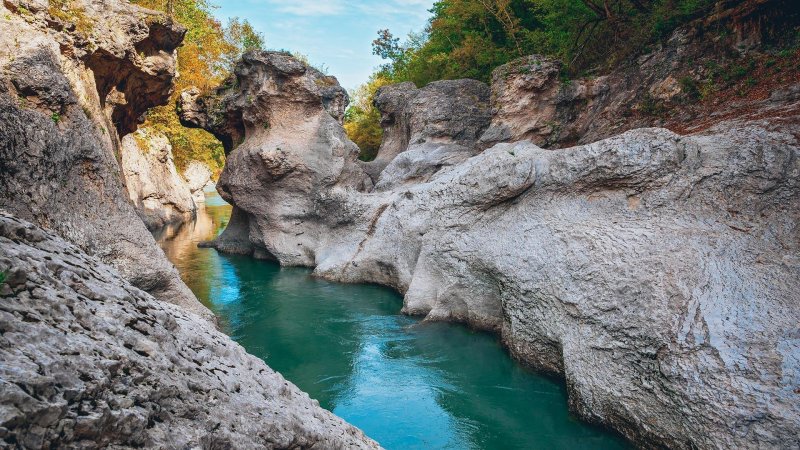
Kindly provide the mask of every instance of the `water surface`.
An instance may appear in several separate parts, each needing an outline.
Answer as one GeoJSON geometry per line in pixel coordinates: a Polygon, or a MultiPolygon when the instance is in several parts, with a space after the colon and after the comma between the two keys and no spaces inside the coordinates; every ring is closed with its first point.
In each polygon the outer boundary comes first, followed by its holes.
{"type": "Polygon", "coordinates": [[[329,410],[357,426],[388,449],[617,449],[629,447],[618,436],[578,421],[568,414],[564,384],[527,371],[512,361],[494,337],[455,325],[426,323],[398,314],[403,302],[398,294],[378,286],[336,284],[312,278],[307,269],[281,268],[273,263],[219,254],[213,249],[198,249],[195,244],[219,234],[226,224],[231,210],[215,193],[209,193],[207,208],[199,213],[197,221],[175,230],[166,230],[156,237],[197,296],[221,318],[224,330],[253,354],[261,358],[329,410]]]}

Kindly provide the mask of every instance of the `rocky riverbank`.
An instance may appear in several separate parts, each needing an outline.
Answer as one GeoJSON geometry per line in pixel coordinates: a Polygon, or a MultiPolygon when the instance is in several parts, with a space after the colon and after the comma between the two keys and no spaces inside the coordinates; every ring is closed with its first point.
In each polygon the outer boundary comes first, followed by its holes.
{"type": "MultiPolygon", "coordinates": [[[[375,100],[382,113],[386,139],[375,163],[357,162],[357,148],[347,140],[328,98],[342,89],[286,53],[258,52],[246,55],[235,71],[235,78],[208,96],[187,91],[181,106],[183,122],[209,130],[227,143],[228,161],[217,188],[235,210],[229,227],[214,244],[218,249],[278,260],[281,264],[312,266],[318,276],[346,282],[373,282],[390,286],[405,294],[404,311],[434,320],[456,321],[500,333],[513,354],[524,362],[566,378],[572,410],[586,420],[612,426],[643,447],[698,448],[797,447],[800,427],[800,328],[800,184],[798,100],[791,96],[770,97],[770,110],[784,112],[778,117],[725,120],[698,133],[683,136],[661,128],[636,129],[596,142],[556,151],[542,149],[530,141],[499,143],[481,153],[481,132],[502,123],[504,110],[495,103],[489,115],[488,88],[472,80],[441,81],[419,90],[409,84],[384,88],[375,100]],[[476,92],[462,99],[446,93],[476,92]]],[[[529,78],[550,79],[529,65],[529,78]]]]}
{"type": "Polygon", "coordinates": [[[333,415],[214,328],[214,316],[192,295],[137,214],[153,210],[160,222],[159,212],[173,207],[183,221],[198,190],[208,184],[207,173],[191,173],[192,187],[186,186],[170,164],[169,151],[162,145],[145,154],[125,146],[147,109],[168,101],[176,74],[175,53],[187,30],[166,16],[120,1],[68,1],[6,0],[0,3],[0,248],[0,448],[378,448],[377,444],[333,415]]]}
{"type": "Polygon", "coordinates": [[[0,407],[0,444],[22,448],[329,448],[334,449],[379,448],[359,430],[319,407],[317,403],[196,314],[158,300],[128,283],[112,268],[48,232],[4,213],[0,213],[0,270],[7,276],[0,289],[0,407]]]}

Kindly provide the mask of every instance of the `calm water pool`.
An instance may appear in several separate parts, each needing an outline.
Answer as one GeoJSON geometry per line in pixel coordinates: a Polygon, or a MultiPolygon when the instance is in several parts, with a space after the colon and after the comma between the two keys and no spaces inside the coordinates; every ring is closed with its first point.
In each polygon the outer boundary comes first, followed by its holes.
{"type": "Polygon", "coordinates": [[[422,323],[417,319],[400,315],[401,297],[388,289],[366,285],[341,285],[311,278],[309,270],[284,268],[272,263],[219,254],[213,249],[197,249],[196,244],[222,232],[231,210],[215,193],[209,193],[207,208],[198,215],[198,220],[177,230],[166,230],[156,237],[195,294],[220,317],[225,331],[253,354],[261,358],[327,408],[357,426],[388,449],[610,449],[629,448],[622,439],[606,431],[581,423],[568,414],[564,385],[529,372],[513,362],[494,337],[455,325],[422,323]]]}

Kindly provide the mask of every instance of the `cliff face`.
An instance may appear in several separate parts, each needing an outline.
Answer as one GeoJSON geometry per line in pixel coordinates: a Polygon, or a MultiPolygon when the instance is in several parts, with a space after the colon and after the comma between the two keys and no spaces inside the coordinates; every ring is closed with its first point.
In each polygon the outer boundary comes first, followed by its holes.
{"type": "Polygon", "coordinates": [[[122,141],[121,152],[121,164],[129,197],[139,215],[149,230],[157,230],[167,225],[180,224],[195,217],[196,207],[192,190],[185,179],[179,174],[175,166],[171,146],[165,135],[140,130],[135,133],[125,136],[122,141]]]}
{"type": "Polygon", "coordinates": [[[353,427],[319,407],[317,403],[200,317],[158,300],[128,283],[113,269],[49,232],[0,212],[0,271],[8,275],[0,290],[0,446],[26,448],[296,448],[363,449],[379,447],[353,427]]]}
{"type": "MultiPolygon", "coordinates": [[[[432,136],[424,130],[443,130],[443,117],[457,117],[483,110],[473,102],[437,102],[415,122],[407,119],[421,95],[408,85],[385,88],[376,102],[384,115],[386,168],[376,175],[338,150],[352,146],[338,138],[333,146],[307,145],[308,136],[343,136],[336,121],[319,122],[324,97],[282,89],[282,103],[254,102],[241,110],[227,107],[222,115],[213,105],[230,105],[258,90],[280,89],[284,75],[250,71],[247,59],[237,71],[238,83],[210,98],[186,95],[182,109],[188,121],[241,144],[232,149],[222,180],[220,191],[237,206],[229,233],[236,236],[236,251],[275,258],[283,264],[313,266],[318,276],[348,282],[375,282],[394,287],[405,295],[404,311],[435,320],[452,320],[500,333],[511,352],[523,362],[566,377],[571,409],[587,420],[610,425],[643,446],[682,448],[772,448],[800,446],[800,340],[800,158],[797,100],[788,95],[771,100],[769,107],[788,113],[770,120],[725,120],[699,134],[682,136],[661,128],[638,129],[589,144],[551,152],[525,140],[494,145],[478,155],[436,165],[436,153],[424,149],[425,158],[403,157],[420,143],[411,136],[432,136]],[[307,125],[312,134],[302,135],[280,121],[270,121],[270,127],[254,127],[239,118],[275,113],[307,125]],[[398,179],[389,168],[402,159],[405,173],[425,173],[421,179],[382,184],[382,179],[398,179]],[[237,186],[249,179],[258,191],[237,186]],[[315,116],[301,113],[313,107],[315,116]]],[[[474,149],[479,143],[444,133],[442,143],[474,149]]],[[[552,75],[546,64],[540,64],[543,73],[532,74],[544,87],[552,75]]],[[[496,103],[492,127],[507,119],[496,103]]],[[[212,245],[230,250],[230,241],[223,237],[212,245]]],[[[535,134],[549,134],[540,121],[535,134]]],[[[249,59],[271,59],[270,53],[249,59]]]]}
{"type": "MultiPolygon", "coordinates": [[[[481,148],[487,148],[497,143],[528,139],[545,148],[560,148],[597,141],[635,128],[664,127],[683,134],[701,132],[720,122],[747,117],[751,120],[787,114],[785,108],[793,108],[792,97],[797,98],[797,90],[787,89],[800,82],[800,72],[794,63],[798,55],[793,31],[800,21],[800,4],[787,0],[749,0],[737,2],[718,2],[715,13],[678,30],[667,40],[654,46],[652,50],[610,72],[596,76],[573,79],[565,78],[564,68],[560,62],[538,56],[524,57],[496,69],[492,77],[492,123],[481,138],[481,148]]],[[[796,116],[795,109],[787,112],[796,116]]]]}
{"type": "Polygon", "coordinates": [[[174,50],[182,40],[185,30],[162,15],[122,2],[4,0],[0,8],[0,140],[0,208],[55,232],[116,268],[129,281],[159,298],[176,303],[211,319],[211,313],[196,300],[139,219],[125,192],[124,177],[120,170],[120,138],[134,130],[141,115],[150,107],[167,101],[175,74],[174,50]]]}

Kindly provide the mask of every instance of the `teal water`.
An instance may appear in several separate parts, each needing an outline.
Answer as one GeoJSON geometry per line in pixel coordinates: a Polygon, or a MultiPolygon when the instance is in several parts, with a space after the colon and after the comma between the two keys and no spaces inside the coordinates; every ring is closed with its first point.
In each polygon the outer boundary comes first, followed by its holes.
{"type": "Polygon", "coordinates": [[[261,358],[329,410],[357,426],[388,449],[612,449],[629,448],[622,438],[579,421],[568,415],[565,387],[560,383],[527,371],[512,361],[494,337],[455,325],[426,323],[399,314],[403,299],[389,289],[367,285],[342,285],[314,279],[306,269],[282,268],[273,263],[219,254],[213,249],[197,249],[196,244],[222,232],[230,214],[230,208],[214,192],[196,222],[156,237],[191,289],[221,318],[224,330],[253,354],[261,358]]]}

